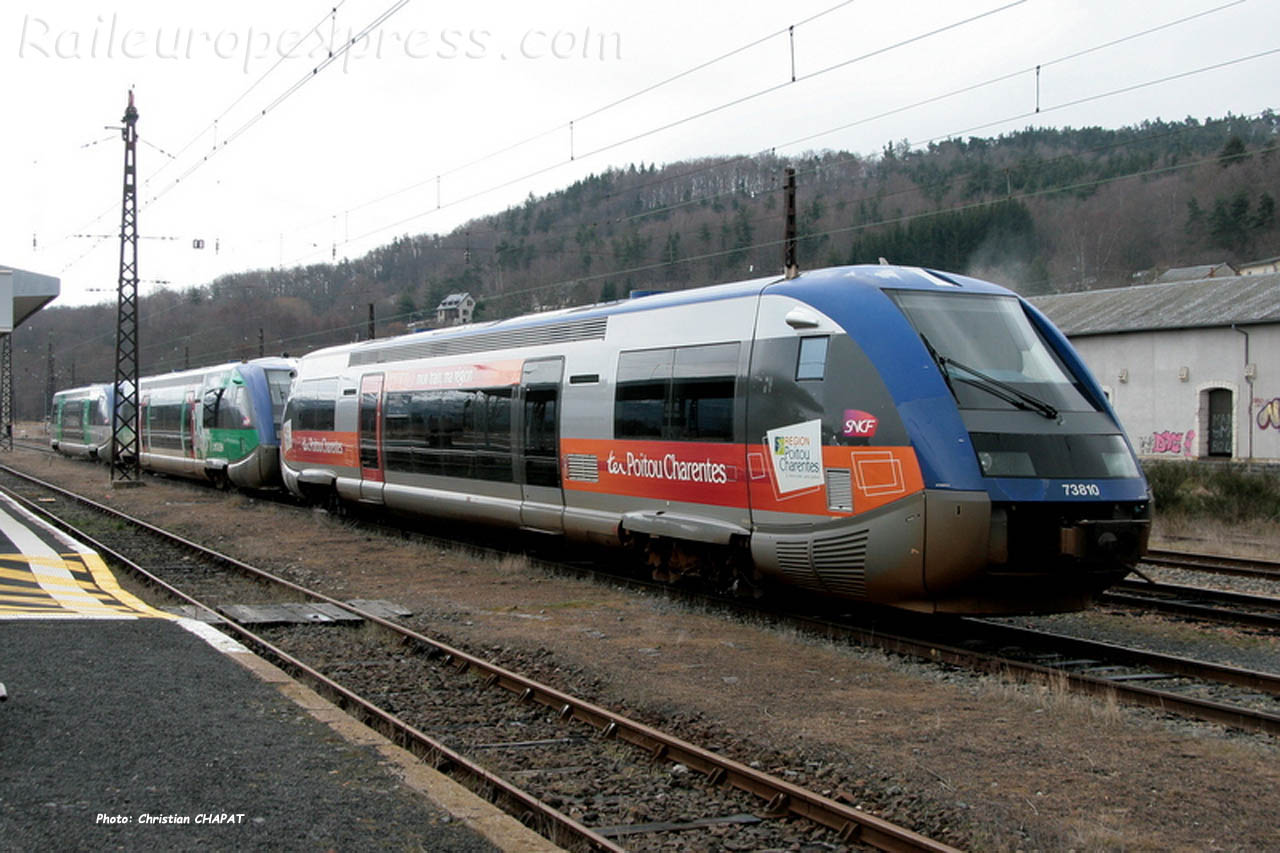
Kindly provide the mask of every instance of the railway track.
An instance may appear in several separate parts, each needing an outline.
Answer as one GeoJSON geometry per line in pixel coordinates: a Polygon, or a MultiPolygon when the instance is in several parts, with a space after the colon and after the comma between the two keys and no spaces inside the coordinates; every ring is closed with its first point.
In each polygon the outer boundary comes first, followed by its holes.
{"type": "Polygon", "coordinates": [[[1124,581],[1114,585],[1100,597],[1100,602],[1147,610],[1152,610],[1202,620],[1280,631],[1280,598],[1191,586],[1143,581],[1124,581]]]}
{"type": "Polygon", "coordinates": [[[1115,698],[1119,702],[1158,710],[1257,733],[1280,735],[1280,675],[1092,640],[980,618],[966,617],[950,620],[911,620],[897,624],[898,634],[881,627],[868,627],[841,619],[819,619],[791,614],[787,621],[819,636],[879,648],[891,653],[1025,681],[1037,681],[1091,695],[1115,698]]]}
{"type": "Polygon", "coordinates": [[[646,841],[673,832],[699,832],[729,825],[749,826],[760,846],[774,847],[812,838],[815,824],[830,830],[831,844],[859,844],[883,850],[952,850],[948,846],[650,726],[445,643],[390,618],[384,604],[333,599],[14,470],[2,470],[28,484],[8,491],[174,600],[296,675],[352,714],[482,792],[557,843],[580,850],[620,850],[623,837],[642,850],[646,841]],[[375,626],[352,633],[344,624],[375,626]]]}
{"type": "MultiPolygon", "coordinates": [[[[1280,735],[1280,678],[1276,674],[1214,664],[1189,658],[1075,638],[989,620],[904,619],[897,614],[871,627],[841,619],[817,619],[800,612],[782,613],[777,606],[759,608],[748,602],[677,589],[669,586],[607,574],[609,582],[723,608],[734,609],[757,618],[782,621],[811,634],[1004,677],[1043,682],[1063,688],[1253,732],[1280,735]]],[[[555,562],[556,570],[605,578],[600,570],[555,562]]],[[[1147,600],[1129,606],[1156,607],[1147,600]]],[[[1220,618],[1234,620],[1234,616],[1219,614],[1220,618]]],[[[804,606],[813,613],[812,601],[804,606]]]]}
{"type": "Polygon", "coordinates": [[[1275,580],[1280,580],[1280,562],[1256,559],[1231,557],[1196,553],[1175,550],[1153,549],[1143,558],[1143,562],[1152,565],[1214,573],[1234,576],[1275,580]]]}

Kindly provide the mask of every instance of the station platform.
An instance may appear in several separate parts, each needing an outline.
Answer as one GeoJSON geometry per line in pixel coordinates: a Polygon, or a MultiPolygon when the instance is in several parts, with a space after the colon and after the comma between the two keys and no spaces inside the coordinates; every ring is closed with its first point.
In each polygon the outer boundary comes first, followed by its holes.
{"type": "Polygon", "coordinates": [[[0,705],[0,850],[83,849],[176,850],[556,850],[554,846],[464,788],[438,774],[213,628],[155,610],[121,588],[95,553],[5,500],[0,501],[0,676],[9,698],[0,705]]]}

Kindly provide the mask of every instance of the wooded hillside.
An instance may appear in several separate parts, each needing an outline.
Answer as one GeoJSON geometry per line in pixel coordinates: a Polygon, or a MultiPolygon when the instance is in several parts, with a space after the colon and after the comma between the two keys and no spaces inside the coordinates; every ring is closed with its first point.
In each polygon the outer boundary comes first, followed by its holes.
{"type": "MultiPolygon", "coordinates": [[[[285,351],[295,354],[366,336],[371,303],[379,337],[403,331],[409,322],[430,318],[444,295],[467,290],[479,301],[477,319],[494,319],[548,307],[610,300],[636,289],[679,289],[768,274],[781,269],[784,167],[797,169],[800,268],[888,261],[975,274],[1028,294],[1126,286],[1170,267],[1280,255],[1274,188],[1280,186],[1280,117],[1269,111],[1260,116],[1168,122],[1158,120],[1120,129],[1031,129],[990,139],[950,140],[918,150],[891,143],[876,157],[827,150],[788,160],[769,154],[613,169],[442,235],[404,236],[349,262],[237,273],[193,289],[156,291],[141,299],[140,361],[144,375],[285,351]]],[[[44,309],[14,334],[15,418],[39,419],[46,410],[50,342],[55,363],[54,386],[59,388],[111,379],[116,307],[111,305],[44,309]]]]}

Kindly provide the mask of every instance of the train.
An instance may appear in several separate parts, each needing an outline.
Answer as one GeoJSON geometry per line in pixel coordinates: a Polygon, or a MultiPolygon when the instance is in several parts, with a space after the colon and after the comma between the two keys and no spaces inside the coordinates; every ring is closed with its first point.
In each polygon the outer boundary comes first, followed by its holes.
{"type": "MultiPolygon", "coordinates": [[[[268,357],[145,377],[139,380],[138,465],[145,470],[252,490],[281,488],[279,441],[281,420],[296,367],[295,359],[268,357]]],[[[97,384],[56,393],[51,418],[51,446],[60,453],[110,461],[112,451],[111,421],[114,385],[97,384]]]]}
{"type": "MultiPolygon", "coordinates": [[[[530,530],[630,550],[662,581],[696,580],[757,596],[776,584],[797,586],[838,599],[937,614],[1045,613],[1080,609],[1134,567],[1148,547],[1151,496],[1131,445],[1104,393],[1064,336],[1036,309],[1009,289],[961,274],[881,264],[827,269],[665,293],[326,348],[295,359],[261,359],[142,379],[140,462],[145,469],[253,489],[278,487],[317,504],[530,530]]],[[[105,426],[101,387],[61,392],[54,419],[54,446],[62,453],[103,456],[111,447],[89,433],[105,426]]]]}
{"type": "Polygon", "coordinates": [[[757,596],[774,583],[798,586],[835,598],[937,614],[1043,613],[1078,609],[1131,570],[1147,549],[1151,495],[1130,443],[1103,391],[1064,336],[1039,311],[1008,289],[964,275],[886,264],[834,268],[698,288],[322,349],[299,358],[281,424],[280,473],[285,489],[310,501],[530,530],[631,550],[662,580],[695,579],[757,596]]]}
{"type": "Polygon", "coordinates": [[[96,382],[90,385],[58,391],[53,396],[50,413],[51,447],[59,452],[70,456],[109,461],[112,447],[111,420],[114,407],[114,385],[96,382]]]}

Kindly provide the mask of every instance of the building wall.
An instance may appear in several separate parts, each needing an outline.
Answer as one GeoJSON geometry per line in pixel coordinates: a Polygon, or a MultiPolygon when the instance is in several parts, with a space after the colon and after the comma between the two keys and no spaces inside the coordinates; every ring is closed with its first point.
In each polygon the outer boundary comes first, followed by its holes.
{"type": "Polygon", "coordinates": [[[1083,336],[1071,340],[1108,394],[1138,454],[1150,458],[1199,458],[1209,456],[1211,427],[1209,405],[1210,391],[1223,388],[1231,394],[1229,432],[1231,458],[1239,460],[1280,461],[1280,323],[1246,327],[1247,335],[1228,327],[1083,336]],[[1254,379],[1247,378],[1246,364],[1254,364],[1254,379]]]}
{"type": "Polygon", "coordinates": [[[1280,272],[1280,258],[1273,258],[1255,262],[1240,266],[1240,275],[1259,275],[1280,272]]]}

